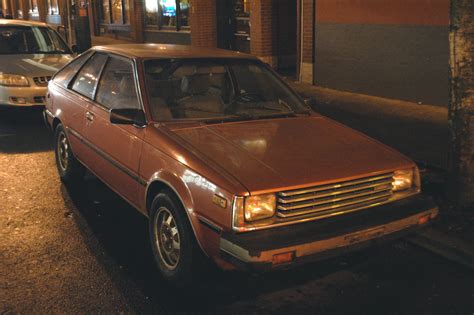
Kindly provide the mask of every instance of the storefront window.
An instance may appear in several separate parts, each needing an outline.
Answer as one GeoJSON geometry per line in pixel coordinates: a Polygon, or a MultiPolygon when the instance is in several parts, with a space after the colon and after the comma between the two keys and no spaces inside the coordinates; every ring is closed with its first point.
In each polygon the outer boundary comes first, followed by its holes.
{"type": "Polygon", "coordinates": [[[113,0],[112,3],[112,23],[119,24],[123,24],[123,15],[122,4],[122,0],[113,0]]]}
{"type": "Polygon", "coordinates": [[[30,6],[31,10],[30,11],[33,17],[34,16],[38,16],[39,12],[38,14],[38,5],[37,0],[30,0],[30,6]]]}
{"type": "Polygon", "coordinates": [[[184,28],[189,28],[189,9],[190,5],[189,0],[146,0],[145,5],[145,21],[148,26],[157,26],[161,29],[173,30],[177,31],[184,28]]]}
{"type": "Polygon", "coordinates": [[[179,3],[180,10],[179,11],[179,23],[181,27],[189,27],[189,6],[190,8],[189,0],[180,0],[179,3]]]}
{"type": "Polygon", "coordinates": [[[100,8],[101,22],[107,24],[130,24],[130,19],[129,0],[102,0],[102,4],[100,8]]]}
{"type": "Polygon", "coordinates": [[[127,0],[122,2],[123,4],[123,9],[124,13],[123,22],[125,24],[130,24],[130,15],[129,0],[127,0]]]}
{"type": "Polygon", "coordinates": [[[59,0],[48,0],[48,13],[52,15],[56,15],[59,14],[58,1],[59,0]]]}
{"type": "Polygon", "coordinates": [[[158,2],[155,0],[146,0],[145,7],[145,23],[148,25],[157,25],[158,23],[158,2]]]}
{"type": "Polygon", "coordinates": [[[162,28],[175,28],[176,26],[176,1],[174,0],[159,0],[159,23],[162,28]]]}
{"type": "Polygon", "coordinates": [[[101,13],[101,19],[103,22],[104,23],[109,24],[110,22],[110,5],[109,0],[102,0],[101,13]]]}

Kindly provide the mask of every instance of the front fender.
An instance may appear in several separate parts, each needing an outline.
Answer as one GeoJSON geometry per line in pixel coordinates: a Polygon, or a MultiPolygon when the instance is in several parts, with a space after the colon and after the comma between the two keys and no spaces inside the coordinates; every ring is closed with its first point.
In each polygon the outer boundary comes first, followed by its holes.
{"type": "Polygon", "coordinates": [[[149,211],[149,205],[152,203],[147,201],[153,197],[154,191],[157,187],[162,188],[168,188],[172,190],[181,202],[185,210],[187,215],[196,240],[199,246],[205,254],[213,259],[216,263],[220,263],[219,248],[219,244],[222,227],[205,217],[195,209],[195,201],[193,198],[191,190],[187,183],[198,183],[200,187],[208,185],[213,189],[213,184],[201,176],[189,170],[183,170],[183,174],[177,174],[164,170],[160,170],[151,176],[146,190],[147,202],[147,211],[149,211]]]}
{"type": "MultiPolygon", "coordinates": [[[[153,185],[157,183],[162,183],[173,191],[177,196],[180,200],[188,215],[191,215],[194,211],[194,205],[192,196],[189,189],[183,180],[177,175],[165,170],[161,170],[153,174],[148,181],[146,191],[147,201],[149,196],[150,190],[153,185]]],[[[148,210],[149,204],[147,204],[147,212],[148,210]]]]}

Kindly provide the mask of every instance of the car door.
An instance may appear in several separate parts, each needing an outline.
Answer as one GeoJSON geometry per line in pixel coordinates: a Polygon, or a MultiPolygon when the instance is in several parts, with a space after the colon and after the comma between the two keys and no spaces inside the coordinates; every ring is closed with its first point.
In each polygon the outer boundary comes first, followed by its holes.
{"type": "Polygon", "coordinates": [[[52,79],[55,84],[50,84],[48,96],[52,101],[46,105],[46,109],[55,115],[59,115],[62,122],[65,127],[68,134],[69,141],[77,158],[81,159],[84,148],[83,144],[77,136],[74,136],[82,133],[85,125],[85,113],[87,109],[86,105],[83,101],[83,96],[75,92],[71,92],[70,88],[74,79],[82,67],[92,55],[92,52],[87,52],[77,58],[58,72],[52,79]]]}
{"type": "Polygon", "coordinates": [[[87,159],[89,168],[101,178],[113,189],[134,205],[138,205],[138,187],[145,182],[139,178],[138,173],[140,156],[144,134],[144,128],[140,126],[112,124],[110,120],[110,110],[114,108],[142,108],[138,92],[138,87],[134,74],[135,68],[132,60],[110,54],[100,77],[95,96],[95,101],[90,103],[86,115],[88,119],[85,130],[85,137],[93,149],[87,159]]]}

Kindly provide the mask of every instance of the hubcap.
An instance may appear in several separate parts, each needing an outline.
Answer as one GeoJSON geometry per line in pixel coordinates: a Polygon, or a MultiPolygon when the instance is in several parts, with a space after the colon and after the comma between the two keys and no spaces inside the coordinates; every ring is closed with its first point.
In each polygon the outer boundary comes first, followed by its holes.
{"type": "Polygon", "coordinates": [[[63,171],[67,169],[68,165],[68,160],[69,156],[68,149],[68,142],[66,136],[64,132],[61,132],[58,137],[58,146],[57,144],[58,150],[58,159],[59,165],[63,171]]]}
{"type": "Polygon", "coordinates": [[[178,229],[174,218],[170,211],[164,207],[158,209],[158,213],[155,217],[154,228],[155,244],[158,250],[163,263],[168,270],[174,270],[179,263],[180,255],[180,238],[178,229]]]}

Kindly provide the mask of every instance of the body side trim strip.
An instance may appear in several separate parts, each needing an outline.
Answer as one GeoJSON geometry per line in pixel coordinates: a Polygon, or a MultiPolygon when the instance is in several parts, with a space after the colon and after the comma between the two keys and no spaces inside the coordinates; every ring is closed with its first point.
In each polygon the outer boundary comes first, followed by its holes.
{"type": "Polygon", "coordinates": [[[222,230],[222,228],[218,226],[206,218],[200,215],[198,215],[198,219],[201,224],[207,227],[217,234],[221,234],[222,230]]]}
{"type": "Polygon", "coordinates": [[[66,128],[71,134],[77,138],[83,143],[94,151],[118,169],[139,183],[140,185],[145,186],[147,185],[147,181],[131,170],[124,166],[109,155],[87,140],[83,137],[76,131],[70,128],[66,128]]]}

